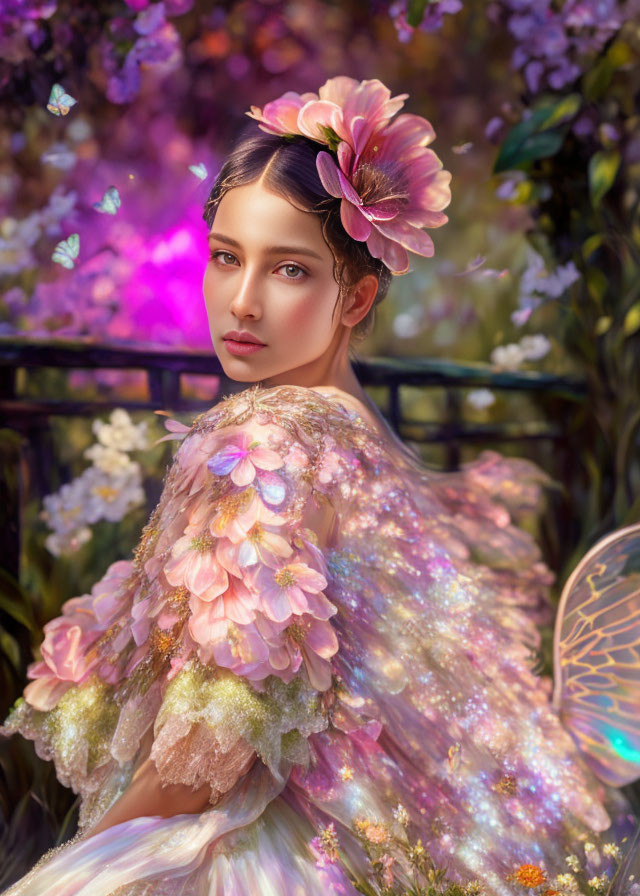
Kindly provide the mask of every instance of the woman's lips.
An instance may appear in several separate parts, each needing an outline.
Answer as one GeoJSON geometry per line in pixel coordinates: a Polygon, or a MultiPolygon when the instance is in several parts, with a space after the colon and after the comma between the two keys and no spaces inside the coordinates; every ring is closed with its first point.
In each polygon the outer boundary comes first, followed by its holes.
{"type": "Polygon", "coordinates": [[[238,355],[244,355],[253,353],[266,346],[262,344],[238,341],[231,339],[224,339],[223,341],[227,349],[231,354],[238,355]]]}

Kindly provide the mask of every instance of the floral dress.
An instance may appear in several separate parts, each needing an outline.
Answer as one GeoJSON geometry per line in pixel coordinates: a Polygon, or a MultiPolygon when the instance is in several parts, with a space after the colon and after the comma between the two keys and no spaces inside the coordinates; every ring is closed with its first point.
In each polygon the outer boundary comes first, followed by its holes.
{"type": "Polygon", "coordinates": [[[634,855],[639,823],[619,788],[600,773],[551,701],[552,681],[535,671],[541,626],[554,619],[548,591],[553,579],[532,536],[517,524],[522,513],[535,507],[547,476],[532,463],[488,451],[453,474],[429,470],[408,451],[392,445],[333,394],[297,386],[252,386],[204,412],[183,434],[161,495],[131,559],[113,563],[89,593],[67,601],[59,617],[46,624],[40,659],[29,667],[29,683],[0,731],[33,739],[39,756],[53,760],[58,778],[82,797],[77,835],[48,853],[6,893],[12,896],[251,896],[352,894],[480,896],[634,892],[634,855]],[[162,782],[211,788],[210,806],[202,813],[134,818],[91,835],[90,829],[127,788],[146,741],[162,782]]]}

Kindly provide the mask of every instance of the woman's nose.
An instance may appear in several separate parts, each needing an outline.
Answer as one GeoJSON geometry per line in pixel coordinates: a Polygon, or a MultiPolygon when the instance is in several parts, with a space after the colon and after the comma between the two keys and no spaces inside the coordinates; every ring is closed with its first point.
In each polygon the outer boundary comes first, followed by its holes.
{"type": "Polygon", "coordinates": [[[260,315],[260,291],[257,272],[246,269],[234,280],[235,291],[231,304],[231,311],[239,316],[245,316],[249,313],[255,317],[260,315]]]}

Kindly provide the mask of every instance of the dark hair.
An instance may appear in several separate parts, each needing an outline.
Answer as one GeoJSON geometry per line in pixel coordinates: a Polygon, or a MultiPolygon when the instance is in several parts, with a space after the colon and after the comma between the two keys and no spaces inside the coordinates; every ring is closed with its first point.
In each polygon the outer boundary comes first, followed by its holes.
{"type": "Polygon", "coordinates": [[[319,151],[326,150],[326,146],[301,135],[286,137],[265,132],[258,128],[257,122],[252,122],[237,138],[214,183],[204,208],[203,217],[210,229],[222,196],[231,188],[251,183],[259,178],[266,169],[265,185],[285,198],[300,210],[316,214],[320,217],[323,237],[334,257],[333,275],[339,286],[339,295],[333,312],[347,295],[348,289],[370,272],[378,277],[378,288],[374,302],[366,316],[352,328],[352,336],[356,341],[364,338],[371,332],[375,319],[375,308],[386,296],[391,280],[391,272],[380,260],[373,257],[364,242],[354,240],[343,227],[340,216],[340,199],[330,196],[325,190],[317,173],[316,158],[319,151]]]}

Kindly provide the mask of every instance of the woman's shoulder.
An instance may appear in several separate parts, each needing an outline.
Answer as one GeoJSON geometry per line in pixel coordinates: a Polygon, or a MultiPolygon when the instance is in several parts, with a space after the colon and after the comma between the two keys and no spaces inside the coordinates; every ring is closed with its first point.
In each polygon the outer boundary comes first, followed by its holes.
{"type": "Polygon", "coordinates": [[[217,403],[194,419],[190,432],[205,432],[230,426],[248,425],[263,426],[275,425],[287,429],[298,438],[306,439],[332,433],[344,435],[355,428],[369,425],[366,415],[367,411],[356,398],[332,386],[314,387],[286,384],[266,387],[256,383],[247,388],[231,394],[223,395],[217,403]]]}

